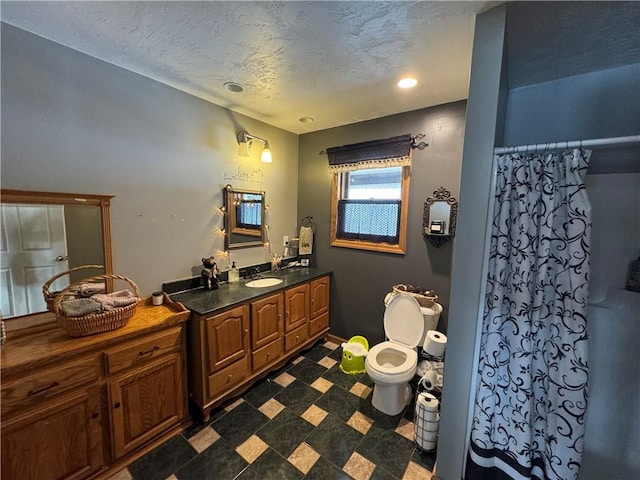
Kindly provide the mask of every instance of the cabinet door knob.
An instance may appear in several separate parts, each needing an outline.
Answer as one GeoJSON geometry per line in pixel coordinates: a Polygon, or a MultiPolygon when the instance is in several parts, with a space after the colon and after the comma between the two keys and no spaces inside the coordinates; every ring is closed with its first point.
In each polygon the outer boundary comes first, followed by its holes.
{"type": "Polygon", "coordinates": [[[116,409],[120,408],[121,404],[120,402],[116,402],[114,405],[114,409],[116,409]]]}
{"type": "Polygon", "coordinates": [[[315,300],[313,299],[311,299],[311,304],[314,304],[315,302],[315,300]]]}
{"type": "Polygon", "coordinates": [[[91,416],[92,419],[95,419],[99,417],[99,412],[93,412],[91,416]]]}

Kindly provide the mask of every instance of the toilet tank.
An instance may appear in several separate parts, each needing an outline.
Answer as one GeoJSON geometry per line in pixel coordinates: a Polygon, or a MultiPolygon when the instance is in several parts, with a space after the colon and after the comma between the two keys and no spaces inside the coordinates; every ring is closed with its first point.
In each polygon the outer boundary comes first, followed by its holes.
{"type": "Polygon", "coordinates": [[[423,345],[429,330],[436,330],[438,325],[440,314],[442,313],[443,307],[438,303],[434,303],[432,307],[420,307],[423,317],[425,326],[422,337],[417,345],[423,345]]]}

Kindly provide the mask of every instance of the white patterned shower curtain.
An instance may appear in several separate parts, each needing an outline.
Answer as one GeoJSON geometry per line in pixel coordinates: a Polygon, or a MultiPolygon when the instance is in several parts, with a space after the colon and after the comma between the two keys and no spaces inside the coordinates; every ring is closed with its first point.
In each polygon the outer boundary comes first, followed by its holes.
{"type": "Polygon", "coordinates": [[[583,182],[591,151],[576,149],[560,153],[508,154],[497,156],[497,180],[478,374],[478,383],[465,480],[543,479],[575,480],[578,476],[583,445],[585,414],[587,403],[587,329],[586,320],[589,280],[590,206],[583,182]]]}

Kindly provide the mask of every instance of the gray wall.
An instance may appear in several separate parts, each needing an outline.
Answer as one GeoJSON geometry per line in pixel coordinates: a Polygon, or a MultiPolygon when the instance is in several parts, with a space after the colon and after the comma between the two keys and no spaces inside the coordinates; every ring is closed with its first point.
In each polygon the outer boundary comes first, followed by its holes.
{"type": "Polygon", "coordinates": [[[308,215],[312,216],[317,228],[314,260],[319,266],[333,270],[331,296],[331,332],[346,339],[354,335],[364,335],[372,344],[384,340],[383,316],[384,312],[383,298],[395,283],[409,283],[436,290],[444,309],[439,328],[446,332],[449,300],[452,242],[437,249],[424,240],[421,231],[424,201],[441,185],[458,197],[466,101],[454,103],[307,134],[300,136],[299,163],[299,193],[298,214],[299,220],[308,215]],[[423,133],[429,146],[423,150],[414,149],[410,188],[406,255],[385,254],[330,246],[330,215],[331,175],[328,170],[327,156],[318,153],[330,147],[399,135],[406,133],[417,134],[423,133]]]}
{"type": "Polygon", "coordinates": [[[501,96],[500,87],[505,11],[505,7],[499,7],[477,17],[474,38],[474,44],[461,176],[459,220],[454,251],[451,300],[447,349],[444,374],[437,458],[437,474],[445,480],[456,480],[462,477],[472,411],[470,405],[474,399],[479,330],[481,324],[486,272],[487,233],[490,227],[488,216],[491,207],[492,189],[492,161],[498,111],[501,96]]]}
{"type": "MultiPolygon", "coordinates": [[[[114,195],[111,212],[114,271],[134,280],[147,297],[165,281],[200,274],[200,258],[213,255],[220,259],[225,246],[216,231],[223,226],[223,218],[215,209],[222,205],[222,189],[228,182],[239,188],[265,190],[267,202],[271,208],[267,220],[276,253],[282,253],[282,236],[295,233],[297,217],[297,159],[298,139],[296,135],[237,114],[149,79],[7,25],[1,24],[2,43],[2,188],[114,195]],[[237,157],[236,131],[243,128],[269,140],[274,158],[273,164],[261,164],[257,147],[250,158],[237,157]]],[[[232,251],[232,258],[241,266],[269,261],[270,257],[263,247],[232,251]]],[[[226,261],[221,260],[220,269],[226,268],[226,261]]]]}

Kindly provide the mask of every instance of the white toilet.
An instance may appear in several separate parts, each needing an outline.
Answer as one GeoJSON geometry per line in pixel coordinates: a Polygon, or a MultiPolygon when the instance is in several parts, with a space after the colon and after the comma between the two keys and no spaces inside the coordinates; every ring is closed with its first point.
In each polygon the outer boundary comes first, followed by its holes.
{"type": "Polygon", "coordinates": [[[415,374],[418,360],[416,348],[424,337],[425,327],[425,322],[433,323],[434,310],[421,307],[413,296],[405,294],[389,294],[385,299],[384,330],[388,340],[376,345],[369,350],[365,363],[365,367],[368,374],[374,382],[372,405],[381,412],[390,415],[398,415],[412,398],[411,388],[408,383],[415,374]]]}

